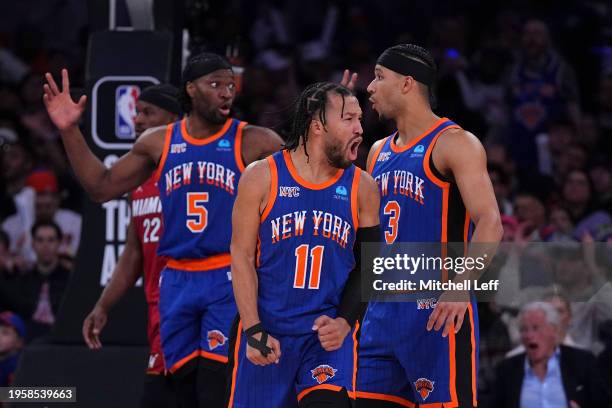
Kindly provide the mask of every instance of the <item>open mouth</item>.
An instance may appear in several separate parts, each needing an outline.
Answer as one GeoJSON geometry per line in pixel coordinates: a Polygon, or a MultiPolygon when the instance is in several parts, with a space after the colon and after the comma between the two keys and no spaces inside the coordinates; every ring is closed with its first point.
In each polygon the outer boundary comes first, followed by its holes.
{"type": "Polygon", "coordinates": [[[357,159],[359,146],[361,143],[363,139],[362,137],[357,137],[350,142],[348,147],[349,151],[349,158],[351,161],[355,161],[357,159]]]}
{"type": "Polygon", "coordinates": [[[539,345],[538,344],[534,342],[531,342],[527,344],[527,349],[528,351],[533,352],[537,351],[539,349],[539,345]]]}
{"type": "Polygon", "coordinates": [[[218,111],[224,116],[228,116],[230,112],[231,108],[231,105],[227,104],[226,104],[219,106],[218,111]]]}

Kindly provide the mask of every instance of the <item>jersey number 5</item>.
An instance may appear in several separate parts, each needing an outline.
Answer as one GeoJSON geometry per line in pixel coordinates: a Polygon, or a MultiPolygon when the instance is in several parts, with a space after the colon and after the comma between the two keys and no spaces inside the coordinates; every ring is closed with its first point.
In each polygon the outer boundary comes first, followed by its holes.
{"type": "Polygon", "coordinates": [[[208,212],[204,205],[209,199],[209,194],[206,192],[192,192],[187,194],[187,216],[192,218],[187,218],[186,225],[189,230],[194,233],[200,233],[206,228],[208,219],[208,212]]]}
{"type": "Polygon", "coordinates": [[[392,215],[389,219],[389,230],[385,231],[385,239],[387,244],[391,244],[396,240],[398,232],[398,224],[400,213],[400,207],[398,201],[388,201],[383,210],[385,215],[392,215]]]}
{"type": "Polygon", "coordinates": [[[319,289],[321,268],[324,249],[324,246],[320,245],[314,246],[309,250],[309,244],[302,244],[295,249],[296,260],[294,282],[293,288],[305,288],[306,278],[306,272],[308,265],[308,258],[310,258],[310,278],[308,285],[308,289],[319,289]],[[310,252],[310,257],[308,256],[310,252]]]}

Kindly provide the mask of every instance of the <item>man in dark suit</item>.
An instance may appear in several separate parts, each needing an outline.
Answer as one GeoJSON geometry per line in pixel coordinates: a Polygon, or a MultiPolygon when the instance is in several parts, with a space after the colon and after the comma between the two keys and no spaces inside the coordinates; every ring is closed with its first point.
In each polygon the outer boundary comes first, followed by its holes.
{"type": "Polygon", "coordinates": [[[555,308],[548,302],[534,302],[526,305],[521,311],[520,320],[521,339],[526,352],[501,362],[497,368],[497,379],[490,407],[501,408],[534,408],[551,407],[558,408],[599,408],[612,407],[612,397],[609,390],[610,385],[605,383],[597,367],[595,357],[589,352],[571,347],[559,345],[558,339],[559,315],[555,308]]]}

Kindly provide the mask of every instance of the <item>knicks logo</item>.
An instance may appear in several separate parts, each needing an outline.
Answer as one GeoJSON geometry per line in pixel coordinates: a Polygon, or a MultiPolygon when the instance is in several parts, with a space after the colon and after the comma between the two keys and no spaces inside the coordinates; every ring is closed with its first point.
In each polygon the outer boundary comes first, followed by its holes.
{"type": "Polygon", "coordinates": [[[423,400],[426,400],[434,388],[434,382],[433,382],[426,378],[420,378],[414,383],[415,385],[416,391],[419,393],[423,400]]]}
{"type": "Polygon", "coordinates": [[[218,347],[222,346],[226,343],[227,339],[220,330],[212,330],[207,332],[207,336],[208,344],[210,350],[213,350],[218,347]]]}
{"type": "Polygon", "coordinates": [[[334,377],[337,371],[338,370],[328,365],[318,365],[315,369],[311,370],[312,378],[316,380],[319,385],[334,377]]]}

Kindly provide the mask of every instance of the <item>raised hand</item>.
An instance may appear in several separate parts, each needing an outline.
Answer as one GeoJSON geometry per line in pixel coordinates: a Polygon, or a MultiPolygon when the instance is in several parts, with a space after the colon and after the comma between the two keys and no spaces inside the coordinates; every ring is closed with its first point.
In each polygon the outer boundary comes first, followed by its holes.
{"type": "Polygon", "coordinates": [[[45,76],[47,82],[43,87],[44,89],[43,100],[50,118],[56,127],[61,131],[77,125],[85,108],[87,97],[84,95],[80,97],[79,101],[75,103],[70,96],[70,86],[68,73],[66,69],[62,69],[62,90],[60,91],[55,81],[50,73],[46,73],[45,76]]]}
{"type": "Polygon", "coordinates": [[[354,91],[354,89],[358,76],[356,72],[351,74],[349,70],[345,69],[343,73],[343,75],[342,79],[340,83],[341,85],[345,86],[352,91],[354,91]]]}

